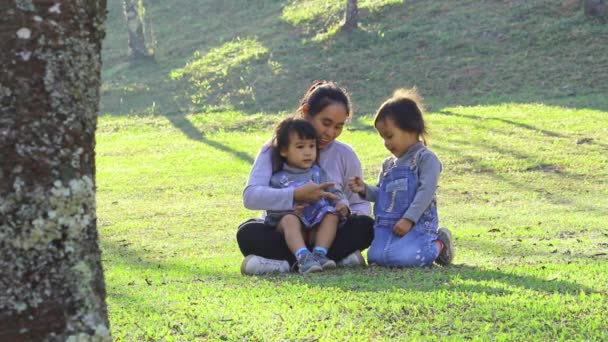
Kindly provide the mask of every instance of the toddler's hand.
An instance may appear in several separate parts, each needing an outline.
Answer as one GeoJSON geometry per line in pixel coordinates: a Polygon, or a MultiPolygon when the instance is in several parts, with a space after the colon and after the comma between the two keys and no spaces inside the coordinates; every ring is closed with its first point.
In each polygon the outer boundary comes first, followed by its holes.
{"type": "Polygon", "coordinates": [[[360,177],[356,176],[354,177],[350,177],[348,180],[348,185],[351,191],[355,193],[357,193],[361,195],[364,195],[365,191],[365,184],[360,177]]]}
{"type": "Polygon", "coordinates": [[[340,215],[344,217],[348,217],[350,210],[348,206],[342,203],[338,203],[335,208],[336,211],[340,213],[340,215]]]}
{"type": "Polygon", "coordinates": [[[403,236],[409,232],[412,228],[413,224],[413,222],[407,219],[406,219],[401,218],[395,225],[393,229],[394,233],[399,236],[403,236]]]}
{"type": "Polygon", "coordinates": [[[306,203],[299,203],[301,204],[296,204],[293,209],[294,213],[294,214],[302,216],[303,214],[304,209],[309,205],[306,203]]]}

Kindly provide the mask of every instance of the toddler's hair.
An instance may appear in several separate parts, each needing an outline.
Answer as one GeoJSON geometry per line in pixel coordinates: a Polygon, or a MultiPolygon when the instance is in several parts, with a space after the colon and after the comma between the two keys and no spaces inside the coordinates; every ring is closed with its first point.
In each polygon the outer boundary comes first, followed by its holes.
{"type": "Polygon", "coordinates": [[[317,158],[315,162],[318,162],[319,152],[318,137],[315,129],[313,125],[305,119],[290,117],[283,120],[276,126],[274,135],[272,140],[273,152],[272,164],[273,166],[273,172],[280,171],[286,159],[280,155],[281,150],[289,147],[291,134],[296,134],[301,139],[310,139],[315,140],[317,148],[317,158]]]}
{"type": "Polygon", "coordinates": [[[349,117],[352,111],[350,98],[347,91],[331,81],[318,80],[313,82],[306,92],[304,96],[300,101],[300,106],[297,113],[302,116],[301,108],[306,104],[308,107],[308,113],[312,118],[332,103],[338,103],[343,104],[349,117]]]}
{"type": "Polygon", "coordinates": [[[407,89],[397,89],[394,93],[392,97],[387,100],[380,106],[375,115],[374,122],[374,127],[380,121],[384,121],[389,118],[394,122],[396,126],[403,130],[416,132],[420,140],[426,145],[428,140],[428,131],[423,116],[424,108],[422,98],[418,92],[417,87],[407,89]]]}

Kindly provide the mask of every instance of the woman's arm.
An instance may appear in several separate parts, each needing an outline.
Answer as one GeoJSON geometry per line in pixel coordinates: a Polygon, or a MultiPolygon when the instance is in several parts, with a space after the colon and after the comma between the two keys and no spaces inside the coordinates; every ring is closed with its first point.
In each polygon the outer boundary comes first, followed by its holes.
{"type": "Polygon", "coordinates": [[[294,204],[294,188],[289,188],[277,189],[270,187],[270,181],[272,174],[272,148],[266,145],[264,145],[258,154],[251,169],[248,180],[243,192],[243,201],[245,208],[253,210],[289,210],[293,208],[294,204]]]}
{"type": "Polygon", "coordinates": [[[349,153],[344,153],[344,167],[342,183],[342,187],[348,199],[350,208],[352,213],[363,215],[371,215],[371,205],[367,200],[363,199],[357,194],[350,191],[348,184],[348,180],[353,177],[359,177],[363,179],[361,163],[353,149],[348,146],[349,153]]]}

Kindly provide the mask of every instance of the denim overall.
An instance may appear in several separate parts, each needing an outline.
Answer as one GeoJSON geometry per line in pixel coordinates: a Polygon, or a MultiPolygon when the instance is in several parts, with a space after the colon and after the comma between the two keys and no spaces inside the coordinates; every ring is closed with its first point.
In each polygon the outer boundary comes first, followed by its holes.
{"type": "MultiPolygon", "coordinates": [[[[334,206],[325,198],[321,198],[314,203],[310,203],[303,211],[302,215],[298,215],[302,222],[305,229],[310,229],[320,223],[327,213],[335,213],[336,211],[334,206]]],[[[280,179],[281,187],[286,188],[291,187],[296,188],[307,183],[311,180],[317,184],[321,184],[321,172],[319,166],[313,165],[310,170],[312,175],[310,179],[290,179],[289,175],[282,171],[278,172],[280,179]]]]}
{"type": "Polygon", "coordinates": [[[439,253],[439,248],[435,242],[437,238],[438,220],[436,201],[433,201],[408,233],[400,237],[393,232],[393,227],[402,217],[415,197],[418,185],[418,171],[417,162],[421,154],[428,150],[422,148],[416,154],[412,160],[411,164],[392,166],[382,175],[378,187],[378,196],[374,206],[375,221],[374,228],[374,238],[368,252],[368,262],[384,266],[403,267],[420,267],[432,265],[439,253]]]}

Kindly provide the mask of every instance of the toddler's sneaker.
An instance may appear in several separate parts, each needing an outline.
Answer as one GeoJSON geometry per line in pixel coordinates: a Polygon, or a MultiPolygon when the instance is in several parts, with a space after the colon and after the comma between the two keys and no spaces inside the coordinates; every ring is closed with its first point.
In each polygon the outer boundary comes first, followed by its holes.
{"type": "Polygon", "coordinates": [[[365,260],[362,255],[360,251],[357,250],[344,258],[337,263],[338,266],[348,267],[361,266],[365,266],[366,264],[365,260]]]}
{"type": "Polygon", "coordinates": [[[290,271],[290,266],[288,262],[284,260],[279,260],[264,258],[260,256],[254,255],[248,255],[243,261],[241,267],[241,273],[244,275],[260,275],[272,273],[286,273],[290,271]]]}
{"type": "Polygon", "coordinates": [[[314,257],[324,270],[327,269],[332,269],[336,268],[336,264],[334,260],[329,259],[326,255],[319,251],[314,251],[313,254],[314,257]]]}
{"type": "Polygon", "coordinates": [[[443,227],[438,229],[438,239],[443,243],[444,247],[435,261],[437,264],[445,266],[451,264],[453,260],[454,256],[454,245],[452,237],[449,229],[443,227]]]}
{"type": "Polygon", "coordinates": [[[322,266],[315,257],[310,251],[306,251],[299,256],[297,261],[300,274],[304,274],[314,272],[319,272],[323,270],[322,266]]]}

